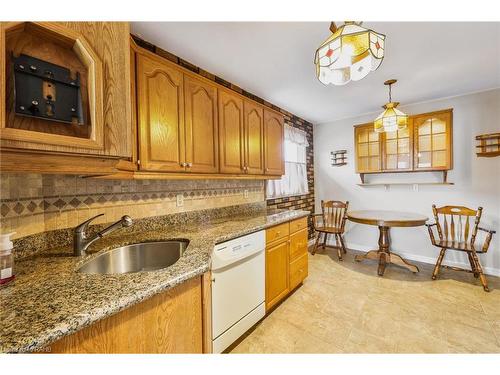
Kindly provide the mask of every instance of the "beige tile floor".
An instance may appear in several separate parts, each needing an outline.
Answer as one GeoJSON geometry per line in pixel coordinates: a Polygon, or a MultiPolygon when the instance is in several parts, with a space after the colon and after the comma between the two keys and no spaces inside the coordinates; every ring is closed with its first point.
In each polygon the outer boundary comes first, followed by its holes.
{"type": "Polygon", "coordinates": [[[431,281],[432,265],[418,264],[421,271],[417,275],[393,265],[387,267],[384,277],[377,277],[375,262],[367,260],[359,263],[353,261],[353,252],[349,251],[344,261],[338,262],[335,249],[328,249],[324,252],[320,251],[314,256],[309,255],[309,276],[301,286],[232,348],[231,353],[500,353],[500,278],[488,277],[492,291],[486,294],[472,274],[442,269],[439,280],[431,281]]]}

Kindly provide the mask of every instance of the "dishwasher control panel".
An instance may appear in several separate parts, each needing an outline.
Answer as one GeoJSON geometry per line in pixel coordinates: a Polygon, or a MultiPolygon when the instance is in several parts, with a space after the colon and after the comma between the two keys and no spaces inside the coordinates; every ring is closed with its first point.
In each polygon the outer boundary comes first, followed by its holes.
{"type": "Polygon", "coordinates": [[[228,265],[241,259],[248,257],[265,249],[265,231],[260,231],[225,242],[216,245],[212,255],[212,270],[217,269],[228,265]]]}

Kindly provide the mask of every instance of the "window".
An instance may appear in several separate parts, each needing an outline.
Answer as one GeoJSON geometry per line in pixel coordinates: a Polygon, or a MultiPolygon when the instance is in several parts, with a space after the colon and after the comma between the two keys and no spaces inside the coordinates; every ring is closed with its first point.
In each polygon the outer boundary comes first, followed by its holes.
{"type": "Polygon", "coordinates": [[[284,134],[285,138],[284,151],[285,173],[280,180],[271,180],[267,181],[266,190],[266,195],[267,199],[289,196],[307,194],[308,192],[306,154],[306,149],[308,145],[305,132],[285,124],[284,134]]]}

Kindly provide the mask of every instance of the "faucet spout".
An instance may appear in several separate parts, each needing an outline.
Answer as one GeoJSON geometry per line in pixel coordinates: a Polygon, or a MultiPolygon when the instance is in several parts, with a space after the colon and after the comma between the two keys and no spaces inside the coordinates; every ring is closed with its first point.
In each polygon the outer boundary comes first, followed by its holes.
{"type": "Polygon", "coordinates": [[[90,223],[96,218],[104,214],[100,214],[94,217],[93,217],[79,225],[74,229],[74,233],[73,235],[74,239],[73,244],[74,255],[79,256],[84,255],[89,246],[96,241],[101,238],[113,232],[118,229],[125,227],[129,227],[133,224],[133,220],[127,215],[123,216],[120,220],[104,229],[93,236],[88,238],[86,232],[90,223]]]}

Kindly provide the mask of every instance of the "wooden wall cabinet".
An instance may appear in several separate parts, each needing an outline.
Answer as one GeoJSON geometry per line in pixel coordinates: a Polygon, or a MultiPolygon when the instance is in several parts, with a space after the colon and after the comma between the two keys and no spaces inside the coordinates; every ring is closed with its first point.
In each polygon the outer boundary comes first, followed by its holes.
{"type": "Polygon", "coordinates": [[[266,311],[270,310],[281,301],[302,282],[308,275],[308,241],[307,218],[301,218],[266,229],[266,311]]]}
{"type": "Polygon", "coordinates": [[[418,171],[446,171],[452,168],[452,109],[410,116],[407,129],[391,132],[376,133],[373,129],[373,123],[358,125],[354,127],[355,146],[356,172],[361,174],[363,181],[363,174],[368,173],[407,172],[418,171]]]}
{"type": "Polygon", "coordinates": [[[172,63],[147,51],[140,51],[136,56],[137,103],[139,164],[140,169],[144,171],[165,172],[214,173],[219,172],[218,137],[218,124],[217,87],[206,80],[197,77],[193,74],[188,74],[172,63]]]}
{"type": "MultiPolygon", "coordinates": [[[[133,143],[132,141],[130,99],[129,23],[115,22],[0,22],[0,86],[2,102],[0,106],[1,150],[5,151],[6,163],[2,162],[2,170],[11,165],[8,160],[15,150],[38,152],[63,155],[50,166],[46,166],[48,172],[58,172],[58,165],[67,165],[64,154],[90,155],[94,157],[131,159],[133,143]],[[89,76],[94,78],[87,83],[89,96],[84,96],[84,101],[90,101],[91,112],[88,119],[90,130],[83,133],[78,125],[64,124],[17,115],[13,111],[13,91],[6,92],[7,81],[11,80],[10,53],[25,54],[64,65],[69,64],[76,69],[77,65],[71,65],[73,51],[89,64],[89,76]]],[[[34,170],[43,169],[36,156],[32,156],[34,170]]],[[[74,165],[74,170],[78,171],[80,165],[74,165]]]]}
{"type": "Polygon", "coordinates": [[[116,314],[98,321],[91,325],[59,340],[50,345],[50,353],[89,353],[113,354],[120,353],[203,353],[202,285],[201,277],[195,277],[170,290],[156,295],[140,303],[130,307],[116,314]]]}
{"type": "MultiPolygon", "coordinates": [[[[284,139],[284,120],[283,115],[194,73],[163,58],[132,44],[133,55],[135,55],[136,87],[132,87],[137,107],[137,127],[140,171],[135,176],[146,176],[140,172],[174,172],[169,177],[189,178],[185,172],[191,172],[194,177],[275,178],[284,174],[283,147],[284,139]]],[[[147,174],[147,178],[161,177],[161,175],[147,174]]]]}

